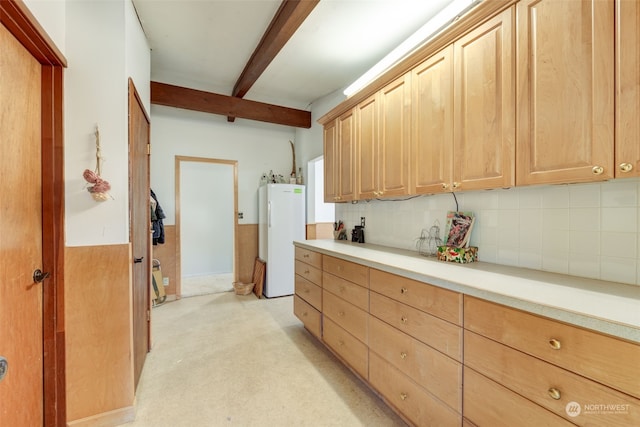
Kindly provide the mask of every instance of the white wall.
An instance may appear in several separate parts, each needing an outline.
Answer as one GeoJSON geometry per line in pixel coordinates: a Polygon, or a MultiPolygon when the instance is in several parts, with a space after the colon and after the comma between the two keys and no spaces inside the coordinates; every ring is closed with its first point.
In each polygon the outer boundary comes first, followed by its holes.
{"type": "Polygon", "coordinates": [[[128,108],[127,99],[129,74],[134,77],[144,104],[149,105],[148,97],[150,53],[134,12],[128,0],[116,1],[71,1],[66,3],[66,57],[69,65],[65,72],[65,134],[66,242],[68,246],[99,245],[125,243],[129,241],[128,182],[128,108]],[[101,202],[94,201],[88,192],[82,174],[85,169],[94,170],[96,165],[94,131],[99,125],[103,158],[102,177],[110,182],[112,200],[101,202]]]}
{"type": "Polygon", "coordinates": [[[232,123],[227,122],[226,117],[210,114],[153,105],[151,109],[152,120],[151,137],[151,185],[167,215],[164,223],[170,225],[175,223],[175,155],[190,156],[238,161],[238,209],[245,217],[238,220],[239,224],[258,224],[257,192],[262,174],[271,170],[277,174],[290,175],[292,160],[290,143],[295,137],[295,131],[289,127],[239,119],[232,123]]]}
{"type": "Polygon", "coordinates": [[[181,269],[183,277],[228,273],[233,272],[234,194],[233,165],[182,161],[180,165],[180,205],[181,269]]]}

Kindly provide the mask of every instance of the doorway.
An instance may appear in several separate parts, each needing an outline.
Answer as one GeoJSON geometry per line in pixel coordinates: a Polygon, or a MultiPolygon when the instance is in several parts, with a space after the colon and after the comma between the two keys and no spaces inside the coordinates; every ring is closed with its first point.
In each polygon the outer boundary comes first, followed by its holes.
{"type": "Polygon", "coordinates": [[[176,188],[175,193],[176,218],[177,280],[176,293],[179,298],[233,290],[233,282],[237,280],[237,161],[194,157],[176,156],[175,173],[176,188]]]}

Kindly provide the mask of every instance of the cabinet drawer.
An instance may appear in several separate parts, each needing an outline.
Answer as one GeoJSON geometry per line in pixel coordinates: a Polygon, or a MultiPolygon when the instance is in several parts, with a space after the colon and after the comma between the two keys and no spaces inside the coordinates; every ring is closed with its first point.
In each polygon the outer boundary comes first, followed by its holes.
{"type": "Polygon", "coordinates": [[[461,423],[461,415],[446,406],[407,377],[373,352],[369,352],[369,383],[382,394],[386,400],[415,425],[420,426],[432,426],[445,427],[454,426],[459,427],[461,423]]]}
{"type": "Polygon", "coordinates": [[[463,404],[465,417],[477,426],[508,427],[527,425],[528,426],[552,426],[569,427],[573,424],[500,385],[465,366],[464,371],[464,383],[463,404]]]}
{"type": "Polygon", "coordinates": [[[369,307],[369,291],[368,289],[323,271],[323,288],[329,291],[363,310],[368,311],[369,307]]]}
{"type": "Polygon", "coordinates": [[[462,361],[462,328],[458,326],[379,294],[370,292],[370,313],[375,316],[405,333],[414,337],[458,361],[462,361]]]}
{"type": "MultiPolygon", "coordinates": [[[[464,331],[465,349],[464,364],[482,374],[564,418],[581,426],[594,425],[605,425],[613,427],[640,426],[640,401],[610,388],[555,366],[469,331],[464,331]],[[571,401],[581,405],[590,403],[624,405],[626,409],[624,413],[614,414],[598,413],[594,411],[582,411],[579,416],[571,417],[567,414],[566,407],[571,401]]],[[[371,328],[371,339],[373,339],[373,328],[371,328]]]]}
{"type": "Polygon", "coordinates": [[[412,280],[388,273],[373,269],[370,269],[370,289],[408,305],[448,321],[457,325],[462,325],[462,294],[433,286],[425,283],[412,280]]]}
{"type": "Polygon", "coordinates": [[[346,331],[330,319],[325,317],[324,320],[323,337],[323,341],[330,347],[351,367],[363,378],[368,379],[368,351],[367,346],[346,331]]]}
{"type": "Polygon", "coordinates": [[[322,268],[322,254],[304,248],[296,247],[295,250],[295,259],[320,269],[322,268]]]}
{"type": "Polygon", "coordinates": [[[323,289],[323,314],[331,319],[365,344],[368,342],[368,313],[327,291],[323,289]]]}
{"type": "Polygon", "coordinates": [[[294,313],[303,323],[306,328],[314,335],[319,338],[321,337],[321,313],[295,294],[294,299],[294,313]]]}
{"type": "Polygon", "coordinates": [[[462,413],[462,365],[458,362],[390,326],[370,315],[369,332],[369,349],[382,357],[396,368],[412,379],[457,412],[462,413]]]}
{"type": "Polygon", "coordinates": [[[295,277],[295,294],[304,300],[318,310],[321,311],[322,307],[322,288],[311,282],[307,280],[301,276],[296,274],[295,277]]]}
{"type": "Polygon", "coordinates": [[[580,328],[475,298],[465,296],[465,328],[519,350],[634,396],[640,399],[640,345],[634,344],[580,328]]]}
{"type": "Polygon", "coordinates": [[[350,281],[367,288],[369,287],[369,268],[365,266],[326,255],[323,255],[323,270],[337,276],[350,281]]]}
{"type": "Polygon", "coordinates": [[[295,260],[295,273],[303,277],[307,280],[317,285],[322,286],[322,272],[319,268],[313,267],[298,260],[295,260]]]}

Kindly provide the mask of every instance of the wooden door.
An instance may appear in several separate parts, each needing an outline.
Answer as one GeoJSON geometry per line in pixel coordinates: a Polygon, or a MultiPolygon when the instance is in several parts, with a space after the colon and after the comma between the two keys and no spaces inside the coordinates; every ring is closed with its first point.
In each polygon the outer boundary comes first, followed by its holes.
{"type": "Polygon", "coordinates": [[[613,178],[614,119],[614,0],[557,1],[547,0],[525,0],[517,3],[518,29],[517,69],[518,79],[518,124],[517,185],[595,181],[613,178]]]}
{"type": "Polygon", "coordinates": [[[358,174],[357,175],[357,200],[372,199],[378,197],[378,119],[377,94],[374,94],[356,106],[356,140],[357,153],[356,158],[358,174]]]}
{"type": "Polygon", "coordinates": [[[338,140],[337,147],[339,152],[337,165],[339,173],[337,200],[341,202],[353,200],[355,195],[355,134],[355,119],[354,110],[352,109],[340,116],[337,120],[338,132],[337,130],[338,140]]]}
{"type": "Polygon", "coordinates": [[[617,24],[616,31],[616,139],[615,152],[615,175],[620,178],[640,176],[640,3],[636,0],[618,0],[616,4],[617,24]]]}
{"type": "Polygon", "coordinates": [[[151,273],[150,228],[150,186],[149,169],[150,125],[149,120],[131,79],[129,85],[129,141],[130,175],[130,238],[133,258],[132,279],[133,331],[134,385],[137,387],[147,354],[150,349],[150,281],[151,273]]]}
{"type": "Polygon", "coordinates": [[[325,124],[323,131],[324,155],[324,201],[327,203],[332,203],[336,202],[337,192],[337,184],[336,180],[337,174],[337,134],[336,122],[335,120],[325,124]]]}
{"type": "Polygon", "coordinates": [[[509,8],[483,24],[454,43],[455,95],[454,120],[454,175],[453,190],[467,190],[509,187],[515,184],[515,130],[514,75],[513,60],[515,53],[513,40],[513,9],[509,8]]]}
{"type": "Polygon", "coordinates": [[[412,130],[413,194],[430,194],[451,191],[453,164],[453,56],[453,46],[450,46],[432,56],[412,71],[412,130]]]}
{"type": "Polygon", "coordinates": [[[379,166],[380,182],[379,195],[385,197],[401,195],[409,194],[409,177],[410,167],[409,160],[410,140],[411,136],[410,129],[410,101],[411,97],[410,88],[410,72],[385,86],[380,92],[380,131],[379,166]]]}
{"type": "Polygon", "coordinates": [[[0,203],[0,356],[6,359],[8,366],[4,379],[0,381],[0,425],[5,426],[43,426],[43,283],[34,283],[33,276],[34,270],[42,268],[42,193],[41,170],[41,65],[8,31],[4,26],[0,24],[0,101],[0,203]]]}

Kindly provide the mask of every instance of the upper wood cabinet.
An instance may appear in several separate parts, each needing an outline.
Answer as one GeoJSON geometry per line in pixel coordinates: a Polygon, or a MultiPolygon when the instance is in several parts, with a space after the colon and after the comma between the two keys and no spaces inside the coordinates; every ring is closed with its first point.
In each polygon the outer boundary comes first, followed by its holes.
{"type": "Polygon", "coordinates": [[[326,203],[332,203],[336,201],[338,190],[338,184],[337,180],[338,176],[337,172],[339,163],[339,159],[337,145],[337,129],[336,124],[337,120],[332,120],[332,121],[324,125],[323,135],[324,153],[324,198],[326,203]]]}
{"type": "Polygon", "coordinates": [[[412,74],[408,73],[384,87],[379,93],[380,111],[379,115],[380,125],[379,160],[379,196],[385,197],[409,194],[409,180],[410,166],[409,162],[411,118],[410,113],[411,91],[410,83],[412,74]]]}
{"type": "Polygon", "coordinates": [[[338,175],[338,192],[336,201],[341,202],[353,200],[355,195],[355,133],[356,127],[354,111],[353,109],[338,117],[337,122],[337,148],[339,155],[339,161],[337,169],[338,175]]]}
{"type": "Polygon", "coordinates": [[[513,8],[509,8],[479,26],[454,43],[454,135],[454,169],[453,190],[467,190],[509,187],[515,185],[515,106],[514,89],[515,77],[513,63],[515,52],[513,28],[513,8]]]}
{"type": "Polygon", "coordinates": [[[614,0],[563,1],[545,0],[523,0],[517,3],[518,28],[517,55],[518,93],[518,126],[517,185],[595,181],[613,178],[614,112],[614,0]]]}
{"type": "Polygon", "coordinates": [[[450,190],[453,179],[453,69],[453,46],[449,46],[431,57],[412,70],[412,162],[413,166],[412,179],[412,189],[415,194],[433,194],[450,190]]]}
{"type": "Polygon", "coordinates": [[[357,154],[356,159],[358,172],[357,179],[357,199],[372,199],[378,197],[379,187],[378,183],[379,143],[379,131],[378,126],[379,120],[378,113],[378,94],[376,93],[359,104],[356,108],[356,118],[358,125],[356,131],[356,138],[357,154]]]}
{"type": "Polygon", "coordinates": [[[620,178],[640,176],[640,3],[636,0],[617,0],[616,5],[617,22],[616,33],[616,134],[615,157],[615,175],[620,178]]]}

